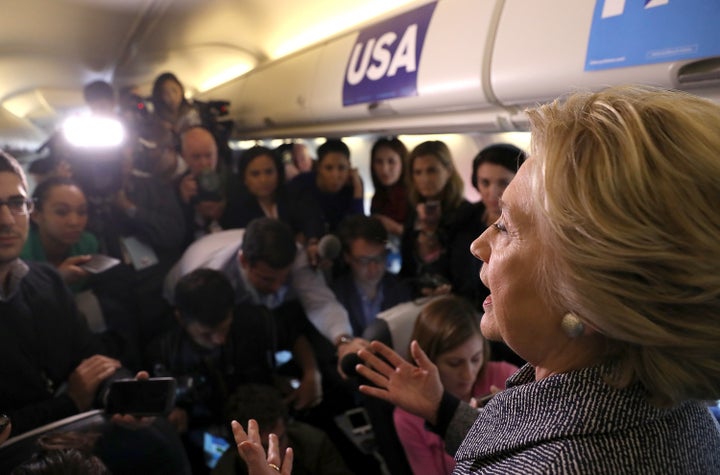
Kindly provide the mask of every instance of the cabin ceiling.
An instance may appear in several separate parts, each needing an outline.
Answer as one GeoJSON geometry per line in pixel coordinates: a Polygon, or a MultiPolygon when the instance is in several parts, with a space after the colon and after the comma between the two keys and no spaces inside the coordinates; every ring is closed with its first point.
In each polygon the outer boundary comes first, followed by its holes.
{"type": "Polygon", "coordinates": [[[4,13],[0,19],[0,103],[0,145],[23,128],[28,140],[48,133],[64,115],[83,105],[82,86],[95,79],[106,79],[117,88],[133,85],[144,95],[149,94],[154,77],[165,71],[173,71],[191,93],[203,92],[219,82],[236,77],[247,70],[343,30],[407,3],[412,0],[36,0],[0,0],[4,13]]]}

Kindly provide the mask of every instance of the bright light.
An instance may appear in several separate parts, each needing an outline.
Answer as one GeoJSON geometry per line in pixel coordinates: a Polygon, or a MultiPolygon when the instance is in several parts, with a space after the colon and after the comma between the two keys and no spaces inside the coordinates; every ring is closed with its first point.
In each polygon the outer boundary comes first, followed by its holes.
{"type": "Polygon", "coordinates": [[[306,26],[301,33],[280,44],[272,53],[273,60],[317,43],[327,38],[384,14],[401,6],[411,3],[416,0],[373,0],[353,8],[347,8],[340,14],[326,18],[323,22],[306,26]]]}
{"type": "Polygon", "coordinates": [[[107,148],[119,146],[123,141],[125,137],[125,131],[123,126],[119,120],[110,117],[88,116],[74,116],[65,120],[62,127],[64,135],[70,144],[77,147],[96,148],[107,148]]]}
{"type": "Polygon", "coordinates": [[[257,145],[259,145],[258,141],[254,140],[235,140],[230,142],[230,147],[234,150],[246,150],[251,148],[257,145]]]}

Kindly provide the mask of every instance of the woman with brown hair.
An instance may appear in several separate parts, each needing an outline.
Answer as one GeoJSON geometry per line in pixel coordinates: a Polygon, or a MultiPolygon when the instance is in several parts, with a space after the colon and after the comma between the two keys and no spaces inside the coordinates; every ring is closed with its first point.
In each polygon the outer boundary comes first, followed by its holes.
{"type": "Polygon", "coordinates": [[[471,221],[473,206],[463,197],[463,182],[455,166],[450,150],[443,141],[426,141],[414,148],[409,155],[407,185],[411,213],[405,224],[401,245],[402,257],[401,277],[413,279],[417,294],[425,295],[452,292],[466,297],[475,303],[478,299],[477,293],[480,283],[472,261],[466,257],[471,240],[480,233],[475,231],[476,224],[471,221]]]}

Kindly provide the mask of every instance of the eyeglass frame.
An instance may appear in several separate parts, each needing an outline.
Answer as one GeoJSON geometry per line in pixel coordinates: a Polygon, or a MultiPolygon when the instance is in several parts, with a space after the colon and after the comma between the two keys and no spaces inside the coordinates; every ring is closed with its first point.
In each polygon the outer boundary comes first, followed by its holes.
{"type": "Polygon", "coordinates": [[[357,264],[363,267],[367,267],[372,263],[379,265],[383,265],[387,266],[387,260],[390,250],[389,249],[385,249],[382,254],[380,254],[373,256],[364,256],[358,257],[349,255],[350,259],[357,264]]]}
{"type": "Polygon", "coordinates": [[[6,200],[0,200],[0,207],[6,206],[12,215],[17,216],[26,216],[32,213],[33,209],[34,211],[35,201],[31,198],[20,196],[14,196],[6,200]]]}

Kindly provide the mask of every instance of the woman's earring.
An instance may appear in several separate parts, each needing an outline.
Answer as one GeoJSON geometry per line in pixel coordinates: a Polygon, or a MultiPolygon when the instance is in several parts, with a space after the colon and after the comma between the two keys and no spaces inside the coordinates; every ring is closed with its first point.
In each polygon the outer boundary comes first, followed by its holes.
{"type": "Polygon", "coordinates": [[[580,336],[584,331],[585,327],[583,323],[575,313],[569,312],[563,316],[561,322],[561,326],[566,335],[570,338],[576,338],[580,336]]]}

